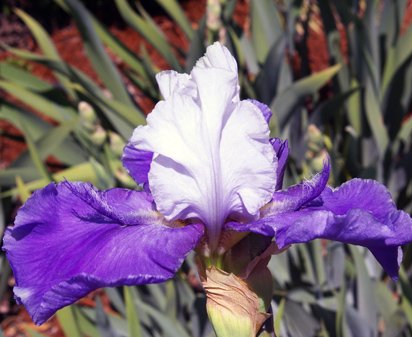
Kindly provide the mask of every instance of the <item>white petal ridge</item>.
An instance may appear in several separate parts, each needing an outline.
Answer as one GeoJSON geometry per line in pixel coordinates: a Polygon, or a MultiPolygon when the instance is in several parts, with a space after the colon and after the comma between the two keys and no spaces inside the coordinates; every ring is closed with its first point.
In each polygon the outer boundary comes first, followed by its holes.
{"type": "Polygon", "coordinates": [[[260,208],[270,200],[275,188],[277,159],[269,140],[269,127],[260,111],[252,102],[240,101],[236,62],[228,50],[218,42],[207,48],[206,55],[199,60],[190,75],[177,73],[173,71],[163,72],[156,76],[164,100],[159,102],[148,116],[146,126],[140,126],[135,129],[131,141],[138,149],[154,152],[154,156],[149,173],[149,186],[159,211],[169,220],[179,219],[198,218],[207,226],[210,246],[216,245],[223,224],[228,217],[245,219],[256,216],[260,208]]]}

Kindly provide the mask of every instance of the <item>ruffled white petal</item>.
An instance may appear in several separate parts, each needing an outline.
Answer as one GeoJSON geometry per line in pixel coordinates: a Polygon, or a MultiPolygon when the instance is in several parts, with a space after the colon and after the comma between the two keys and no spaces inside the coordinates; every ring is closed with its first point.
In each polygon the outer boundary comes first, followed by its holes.
{"type": "Polygon", "coordinates": [[[255,216],[263,205],[270,201],[276,185],[276,156],[269,140],[269,131],[267,123],[257,107],[249,102],[239,100],[239,94],[236,62],[225,47],[217,43],[207,49],[206,55],[198,61],[190,75],[183,75],[173,72],[161,73],[157,78],[165,101],[159,102],[147,119],[147,125],[136,128],[131,140],[139,149],[154,152],[154,156],[149,174],[149,184],[158,209],[168,219],[176,219],[199,218],[207,225],[211,246],[218,237],[222,226],[228,217],[241,217],[246,218],[255,216]]]}
{"type": "Polygon", "coordinates": [[[196,85],[191,79],[190,75],[184,73],[180,74],[173,70],[169,70],[160,72],[156,75],[156,79],[159,86],[160,91],[164,99],[168,99],[174,92],[193,96],[197,95],[196,85]]]}
{"type": "MultiPolygon", "coordinates": [[[[238,69],[236,61],[230,53],[228,49],[219,43],[216,42],[212,45],[208,47],[205,55],[197,61],[196,65],[192,71],[192,75],[196,70],[203,69],[216,69],[225,70],[233,74],[236,79],[235,91],[236,93],[233,98],[235,101],[239,101],[239,97],[240,87],[237,80],[238,73],[238,69]]],[[[209,85],[214,85],[215,83],[213,82],[209,85]]]]}
{"type": "Polygon", "coordinates": [[[233,73],[237,75],[238,68],[235,60],[227,48],[223,46],[219,43],[215,43],[208,47],[205,55],[197,61],[195,68],[212,68],[223,69],[233,73]]]}

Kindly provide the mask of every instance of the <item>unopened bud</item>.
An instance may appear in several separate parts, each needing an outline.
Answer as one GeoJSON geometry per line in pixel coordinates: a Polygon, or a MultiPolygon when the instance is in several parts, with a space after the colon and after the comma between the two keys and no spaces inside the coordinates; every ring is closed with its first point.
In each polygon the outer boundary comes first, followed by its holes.
{"type": "Polygon", "coordinates": [[[323,150],[319,153],[318,153],[316,157],[312,159],[310,163],[311,169],[312,170],[318,172],[322,170],[324,165],[325,160],[327,159],[328,155],[326,150],[323,150]]]}
{"type": "Polygon", "coordinates": [[[324,137],[320,130],[313,124],[310,124],[307,129],[306,138],[307,142],[307,146],[308,152],[312,153],[312,156],[309,155],[309,157],[315,157],[323,150],[325,146],[324,141],[324,137]]]}
{"type": "Polygon", "coordinates": [[[90,135],[90,139],[95,145],[100,146],[105,142],[107,135],[106,131],[103,129],[101,125],[97,125],[95,128],[95,131],[90,135]]]}
{"type": "Polygon", "coordinates": [[[220,0],[208,0],[207,3],[207,27],[211,30],[216,31],[220,29],[222,25],[221,18],[222,6],[220,2],[220,0]]]}
{"type": "Polygon", "coordinates": [[[308,141],[311,142],[322,143],[323,141],[322,133],[321,132],[314,124],[310,124],[307,129],[307,133],[308,141]]]}
{"type": "Polygon", "coordinates": [[[114,132],[109,132],[109,137],[110,147],[114,154],[120,157],[122,155],[125,144],[124,140],[116,133],[114,132]]]}
{"type": "Polygon", "coordinates": [[[88,103],[84,101],[81,101],[78,106],[78,109],[82,126],[86,128],[86,129],[90,131],[94,130],[97,119],[95,112],[92,106],[88,103]]]}
{"type": "Polygon", "coordinates": [[[202,276],[202,283],[206,293],[207,299],[206,303],[208,315],[217,336],[220,337],[255,337],[265,320],[269,317],[269,314],[261,311],[261,304],[258,297],[248,286],[244,280],[231,273],[228,273],[214,267],[210,267],[205,271],[205,275],[202,276]]]}

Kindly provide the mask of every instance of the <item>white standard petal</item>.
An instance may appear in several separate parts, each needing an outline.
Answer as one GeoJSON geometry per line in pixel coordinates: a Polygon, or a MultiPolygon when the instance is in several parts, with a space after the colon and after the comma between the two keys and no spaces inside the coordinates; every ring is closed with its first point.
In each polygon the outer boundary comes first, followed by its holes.
{"type": "Polygon", "coordinates": [[[272,146],[269,141],[269,130],[266,121],[258,108],[249,102],[239,100],[236,62],[225,47],[217,43],[208,48],[206,55],[199,60],[189,77],[172,72],[161,74],[158,79],[165,101],[159,102],[147,119],[147,125],[136,128],[130,141],[139,149],[154,152],[154,156],[149,173],[149,184],[158,209],[168,219],[200,218],[208,228],[209,243],[212,247],[216,245],[223,224],[228,217],[237,217],[246,218],[257,215],[260,208],[270,200],[275,189],[277,160],[272,146]]]}

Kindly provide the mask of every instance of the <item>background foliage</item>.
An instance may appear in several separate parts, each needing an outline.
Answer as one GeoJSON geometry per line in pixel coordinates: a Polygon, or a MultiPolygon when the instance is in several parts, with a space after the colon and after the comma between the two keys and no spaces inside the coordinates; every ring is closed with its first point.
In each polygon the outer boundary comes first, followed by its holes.
{"type": "MultiPolygon", "coordinates": [[[[36,53],[1,42],[8,55],[0,64],[0,118],[19,130],[27,146],[23,152],[0,172],[1,206],[0,233],[12,220],[17,204],[27,199],[31,192],[51,181],[72,180],[90,181],[101,189],[122,186],[137,188],[120,164],[122,148],[136,126],[145,123],[145,115],[160,97],[154,78],[160,67],[189,71],[208,45],[217,39],[224,42],[238,60],[242,97],[257,99],[269,105],[275,113],[271,123],[272,136],[289,139],[291,154],[286,175],[287,186],[320,170],[326,151],[331,155],[333,171],[329,184],[338,185],[353,177],[374,178],[388,186],[399,208],[412,213],[412,29],[406,22],[412,6],[409,1],[251,0],[247,2],[232,0],[207,2],[203,18],[198,22],[191,21],[177,0],[156,0],[157,8],[172,21],[186,43],[180,46],[172,43],[149,13],[153,7],[125,0],[101,1],[88,9],[78,0],[41,1],[39,6],[75,23],[80,34],[86,55],[95,73],[95,78],[63,60],[46,28],[23,10],[5,5],[3,14],[14,12],[30,30],[40,52],[36,53]],[[117,10],[123,25],[137,32],[146,42],[139,43],[137,54],[120,41],[91,11],[100,5],[117,10]],[[34,64],[40,64],[53,74],[53,81],[46,81],[32,72],[34,64]],[[155,63],[147,50],[153,50],[161,61],[155,63]],[[239,21],[239,6],[246,9],[239,21]]],[[[407,246],[399,282],[395,283],[384,274],[370,253],[357,247],[319,240],[304,245],[295,245],[285,253],[272,258],[270,264],[275,286],[272,304],[274,326],[278,336],[353,336],[412,336],[411,250],[407,246]]],[[[53,334],[51,327],[57,320],[64,335],[69,337],[92,336],[148,336],[205,337],[214,335],[206,316],[203,295],[190,257],[176,277],[165,284],[100,291],[80,303],[60,311],[50,325],[40,329],[27,322],[19,325],[20,333],[35,337],[53,334]]],[[[10,268],[1,254],[0,295],[7,301],[10,297],[10,268]]]]}

